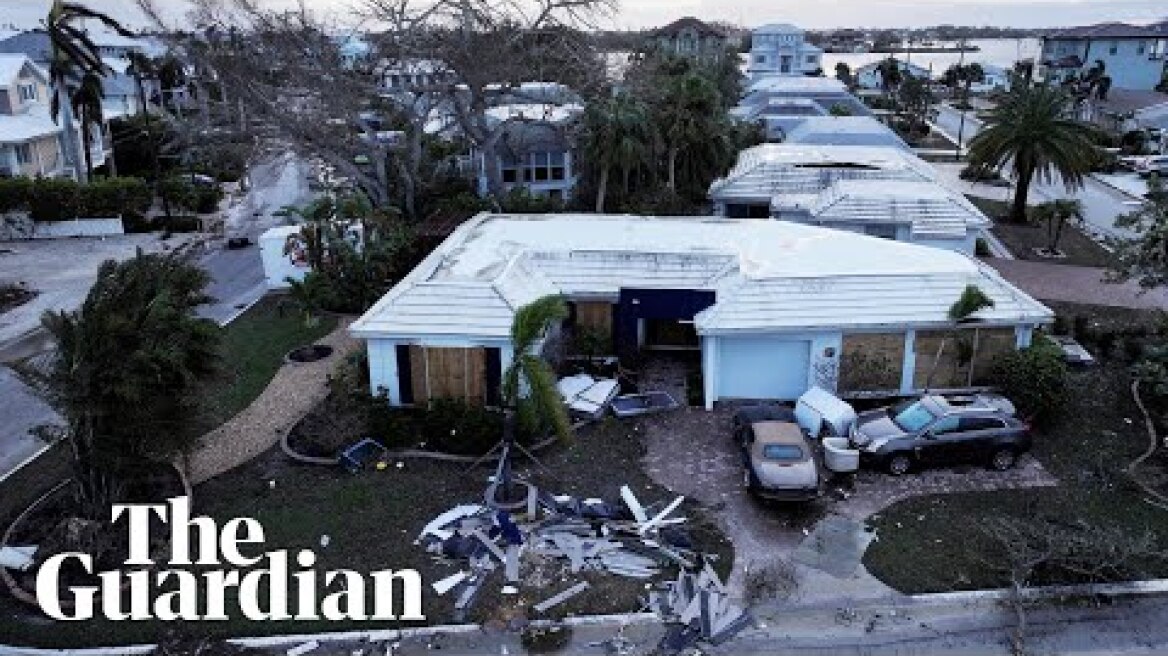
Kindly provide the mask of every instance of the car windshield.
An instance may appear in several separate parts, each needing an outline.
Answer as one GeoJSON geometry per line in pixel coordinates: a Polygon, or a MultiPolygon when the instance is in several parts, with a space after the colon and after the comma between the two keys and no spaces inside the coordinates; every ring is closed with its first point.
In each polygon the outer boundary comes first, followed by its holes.
{"type": "Polygon", "coordinates": [[[765,459],[770,460],[784,462],[798,462],[803,460],[803,451],[798,445],[772,444],[764,446],[762,453],[765,459]]]}
{"type": "Polygon", "coordinates": [[[903,430],[907,432],[915,432],[922,429],[935,419],[933,413],[919,401],[903,403],[893,407],[890,413],[894,422],[903,430]]]}

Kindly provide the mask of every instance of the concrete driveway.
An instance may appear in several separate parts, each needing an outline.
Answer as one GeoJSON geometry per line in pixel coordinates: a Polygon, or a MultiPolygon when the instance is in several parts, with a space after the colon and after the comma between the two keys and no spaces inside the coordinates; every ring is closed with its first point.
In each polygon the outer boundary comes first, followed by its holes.
{"type": "Polygon", "coordinates": [[[711,412],[688,408],[641,420],[640,428],[646,445],[645,465],[647,473],[656,481],[707,506],[735,545],[735,567],[728,583],[740,591],[748,568],[758,568],[781,560],[793,563],[798,582],[799,600],[870,599],[890,594],[890,589],[869,574],[859,561],[871,537],[863,534],[864,519],[900,500],[919,495],[1045,486],[1057,483],[1032,457],[1023,457],[1016,468],[1002,473],[975,466],[929,470],[897,478],[877,472],[862,471],[851,480],[834,481],[819,500],[802,504],[761,503],[744,490],[742,459],[730,436],[732,408],[720,407],[711,412]]]}

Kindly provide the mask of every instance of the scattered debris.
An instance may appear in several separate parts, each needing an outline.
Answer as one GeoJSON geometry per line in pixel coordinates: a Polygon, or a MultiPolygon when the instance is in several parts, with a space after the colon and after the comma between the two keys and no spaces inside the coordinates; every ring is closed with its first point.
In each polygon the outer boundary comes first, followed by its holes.
{"type": "Polygon", "coordinates": [[[286,651],[287,656],[302,656],[320,647],[320,643],[314,639],[291,648],[286,651]]]}
{"type": "Polygon", "coordinates": [[[750,623],[750,617],[745,609],[731,601],[725,586],[707,560],[698,571],[682,570],[675,582],[668,583],[650,595],[650,606],[669,626],[657,649],[662,653],[676,654],[693,646],[701,640],[717,645],[729,639],[750,623]]]}
{"type": "Polygon", "coordinates": [[[586,581],[582,581],[563,591],[533,606],[534,610],[540,613],[544,613],[551,608],[581,593],[590,587],[586,581]]]}
{"type": "Polygon", "coordinates": [[[0,567],[3,567],[20,571],[26,571],[31,568],[34,562],[34,556],[38,548],[35,544],[30,546],[20,546],[4,547],[0,548],[0,567]]]}

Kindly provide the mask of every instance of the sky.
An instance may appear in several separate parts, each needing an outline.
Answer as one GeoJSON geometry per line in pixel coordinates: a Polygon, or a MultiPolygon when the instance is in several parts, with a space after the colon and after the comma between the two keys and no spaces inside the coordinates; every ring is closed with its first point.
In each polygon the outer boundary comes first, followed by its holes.
{"type": "MultiPolygon", "coordinates": [[[[603,28],[637,28],[661,25],[683,16],[692,15],[705,20],[723,20],[747,26],[786,21],[810,29],[841,27],[919,27],[939,24],[980,25],[1029,28],[1066,26],[1108,21],[1149,22],[1168,18],[1168,3],[1163,0],[620,0],[619,13],[600,22],[603,28]]],[[[0,0],[0,26],[11,24],[18,28],[34,27],[47,12],[51,0],[0,0]]],[[[94,8],[103,10],[131,24],[140,24],[142,20],[133,0],[83,0],[94,8]]],[[[343,24],[361,0],[304,0],[310,8],[343,24]]],[[[177,18],[184,13],[182,0],[155,0],[177,18]]],[[[295,6],[297,0],[264,0],[269,6],[295,6]]]]}

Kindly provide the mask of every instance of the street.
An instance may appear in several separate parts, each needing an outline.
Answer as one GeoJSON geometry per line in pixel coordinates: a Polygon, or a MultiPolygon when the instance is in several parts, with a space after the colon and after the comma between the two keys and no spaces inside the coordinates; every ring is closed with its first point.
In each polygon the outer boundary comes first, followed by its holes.
{"type": "MultiPolygon", "coordinates": [[[[1073,192],[1068,192],[1063,184],[1060,177],[1056,175],[1049,183],[1036,179],[1032,185],[1029,199],[1031,204],[1064,198],[1072,198],[1080,201],[1083,206],[1085,220],[1091,230],[1105,236],[1121,238],[1129,238],[1137,236],[1135,232],[1115,227],[1115,217],[1139,207],[1141,200],[1119,191],[1090,176],[1085,178],[1083,187],[1073,192]]],[[[968,146],[969,142],[982,129],[982,122],[974,116],[974,111],[966,112],[964,130],[960,130],[961,113],[947,104],[941,104],[934,125],[955,141],[960,131],[963,146],[968,146]]],[[[1005,190],[994,189],[1006,197],[1005,190]]]]}
{"type": "Polygon", "coordinates": [[[308,165],[291,153],[286,153],[253,166],[249,172],[250,186],[247,193],[227,209],[225,219],[225,232],[228,237],[247,236],[253,244],[243,249],[228,250],[221,239],[207,244],[208,252],[200,258],[200,264],[210,275],[212,280],[207,293],[216,300],[200,308],[200,315],[214,320],[222,324],[228,322],[243,309],[264,295],[266,287],[257,239],[265,230],[285,223],[285,218],[274,215],[285,207],[305,204],[313,197],[308,185],[308,165]]]}

